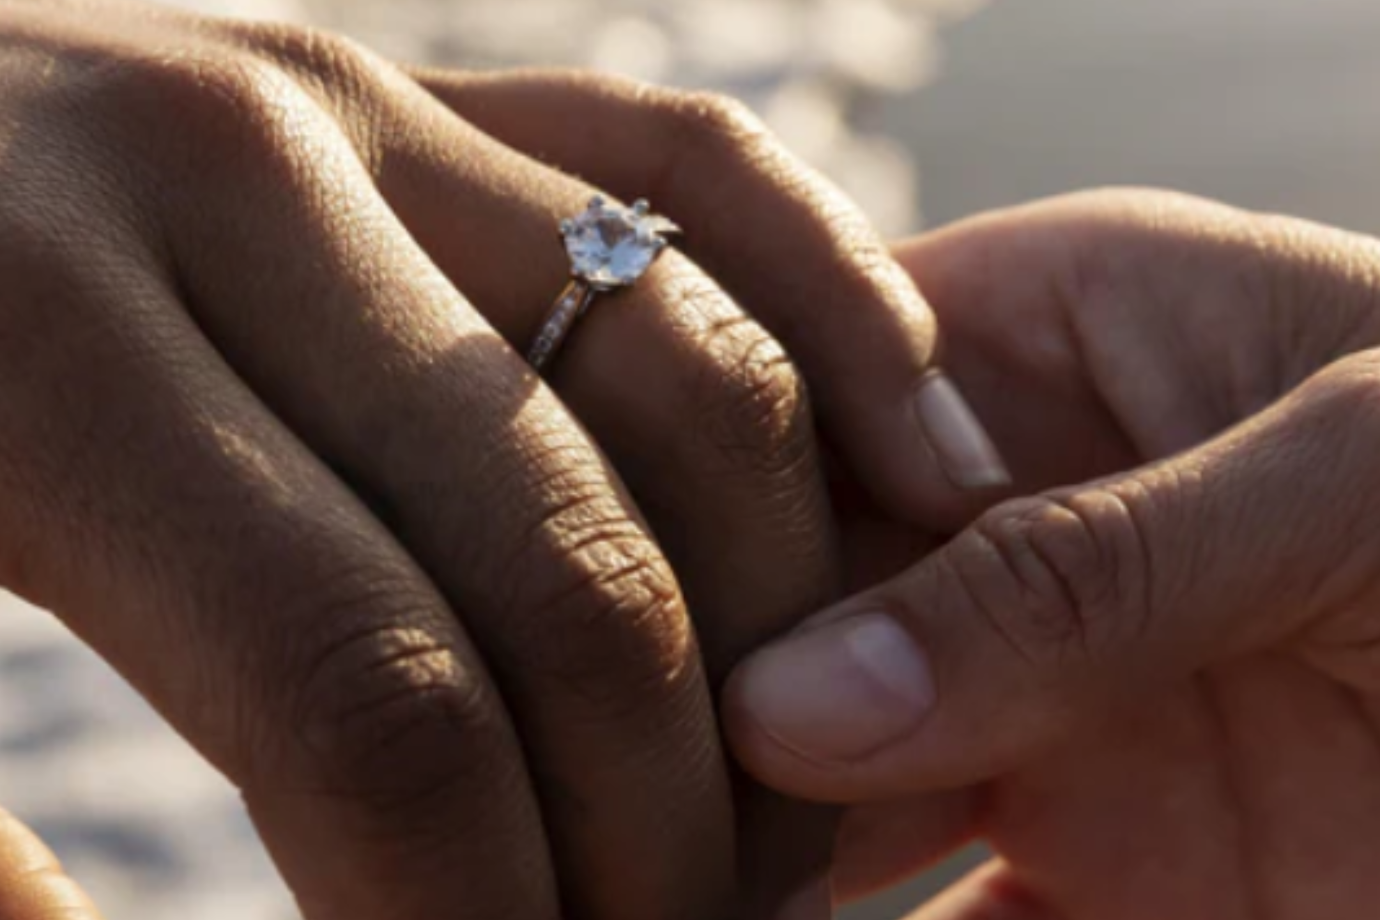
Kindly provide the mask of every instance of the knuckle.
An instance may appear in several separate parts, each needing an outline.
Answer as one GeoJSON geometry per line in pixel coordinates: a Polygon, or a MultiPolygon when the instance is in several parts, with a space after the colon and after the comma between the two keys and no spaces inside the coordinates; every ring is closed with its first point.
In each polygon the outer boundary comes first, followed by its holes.
{"type": "Polygon", "coordinates": [[[698,333],[707,359],[694,372],[693,384],[689,389],[695,423],[690,430],[706,449],[696,452],[720,460],[729,470],[743,470],[773,476],[798,468],[813,456],[813,425],[807,387],[782,346],[759,324],[732,305],[723,294],[707,283],[686,285],[676,294],[682,305],[691,304],[706,317],[698,333]]]}
{"type": "Polygon", "coordinates": [[[313,618],[325,623],[285,665],[294,688],[286,702],[284,728],[271,734],[272,741],[253,746],[254,760],[245,766],[245,788],[257,791],[290,782],[308,784],[312,792],[348,799],[389,817],[423,812],[450,790],[490,778],[494,751],[501,748],[505,725],[482,677],[464,663],[454,632],[432,600],[395,581],[380,580],[368,587],[336,588],[329,599],[313,603],[313,618]]]}
{"type": "Polygon", "coordinates": [[[772,477],[801,467],[812,455],[813,435],[809,404],[804,382],[779,345],[752,323],[753,331],[723,368],[723,378],[703,384],[702,430],[719,453],[735,461],[735,465],[772,477]]]}
{"type": "Polygon", "coordinates": [[[116,98],[111,110],[119,113],[126,132],[135,132],[139,140],[171,145],[194,161],[198,169],[224,164],[229,158],[258,160],[266,151],[276,154],[288,146],[298,93],[288,76],[270,65],[251,56],[218,50],[208,52],[192,51],[176,55],[140,57],[108,70],[100,90],[116,98]],[[156,131],[148,130],[155,124],[165,126],[156,131]],[[175,124],[176,130],[166,130],[167,124],[175,124]]]}
{"type": "Polygon", "coordinates": [[[674,200],[678,192],[702,193],[693,188],[681,187],[702,185],[705,176],[740,173],[766,180],[770,185],[791,195],[816,192],[820,185],[807,179],[810,175],[774,138],[767,126],[746,104],[729,96],[705,92],[670,92],[663,95],[660,110],[665,115],[666,131],[674,151],[654,185],[658,197],[674,200]]]}
{"type": "MultiPolygon", "coordinates": [[[[745,104],[733,98],[711,93],[670,93],[663,105],[670,114],[670,135],[678,142],[657,183],[657,195],[671,200],[688,195],[703,195],[708,177],[749,177],[753,186],[767,192],[780,219],[789,222],[797,246],[828,266],[836,290],[850,292],[849,301],[868,302],[880,296],[883,301],[905,301],[907,310],[915,305],[915,283],[896,261],[887,242],[853,200],[832,183],[789,151],[745,104]]],[[[790,310],[774,318],[775,329],[788,339],[797,333],[799,319],[790,310]]]]}
{"type": "Polygon", "coordinates": [[[308,95],[333,114],[333,123],[346,135],[369,171],[376,175],[383,167],[385,137],[405,128],[400,124],[399,100],[424,93],[392,63],[352,38],[329,31],[296,25],[257,23],[234,23],[231,41],[295,79],[308,95]]]}
{"type": "Polygon", "coordinates": [[[1018,655],[1035,666],[1054,666],[1072,661],[1097,659],[1139,636],[1148,618],[1150,577],[1148,550],[1136,508],[1144,497],[1103,489],[1062,497],[1051,495],[1009,501],[986,513],[948,549],[948,562],[958,573],[981,614],[1018,655]]]}
{"type": "Polygon", "coordinates": [[[315,28],[277,23],[255,22],[231,24],[231,40],[257,57],[269,61],[334,102],[350,105],[371,97],[378,80],[393,69],[383,59],[356,40],[340,34],[315,28]]]}
{"type": "Polygon", "coordinates": [[[664,699],[695,674],[695,656],[688,618],[674,574],[654,544],[633,523],[590,512],[591,503],[580,503],[558,511],[542,530],[548,539],[530,542],[512,570],[522,579],[510,610],[521,611],[506,641],[495,643],[500,654],[511,660],[500,663],[500,670],[520,669],[531,684],[577,701],[599,719],[622,720],[664,699]],[[532,571],[544,573],[533,580],[532,571]]]}
{"type": "Polygon", "coordinates": [[[316,28],[275,22],[235,22],[227,25],[231,40],[256,54],[264,56],[293,70],[328,77],[344,71],[349,71],[372,59],[372,55],[363,45],[344,35],[316,28]]]}
{"type": "Polygon", "coordinates": [[[668,98],[673,115],[677,117],[687,132],[699,137],[738,139],[763,133],[765,129],[762,122],[746,104],[732,96],[714,92],[696,91],[671,94],[668,98]]]}
{"type": "Polygon", "coordinates": [[[765,124],[744,103],[716,92],[666,92],[660,105],[667,118],[668,133],[675,142],[676,154],[661,185],[673,185],[684,175],[705,171],[704,167],[712,163],[746,166],[754,170],[760,166],[770,167],[771,174],[776,175],[783,171],[774,166],[782,155],[765,124]]]}

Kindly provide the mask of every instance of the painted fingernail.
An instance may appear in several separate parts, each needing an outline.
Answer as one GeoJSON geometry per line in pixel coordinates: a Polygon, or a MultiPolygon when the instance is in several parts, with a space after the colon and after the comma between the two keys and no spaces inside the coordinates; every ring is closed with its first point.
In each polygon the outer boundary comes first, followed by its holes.
{"type": "Polygon", "coordinates": [[[935,701],[932,673],[923,653],[908,633],[884,613],[869,613],[840,620],[811,630],[794,633],[757,653],[739,674],[738,700],[761,728],[779,744],[805,758],[825,762],[853,761],[878,751],[912,733],[935,701]]]}
{"type": "Polygon", "coordinates": [[[998,451],[970,406],[952,382],[943,374],[934,374],[922,383],[915,397],[916,410],[923,433],[945,474],[960,488],[969,489],[994,488],[1010,484],[1011,477],[998,451]]]}
{"type": "Polygon", "coordinates": [[[775,920],[830,920],[832,913],[832,893],[829,879],[825,877],[811,882],[789,898],[776,915],[775,920]]]}

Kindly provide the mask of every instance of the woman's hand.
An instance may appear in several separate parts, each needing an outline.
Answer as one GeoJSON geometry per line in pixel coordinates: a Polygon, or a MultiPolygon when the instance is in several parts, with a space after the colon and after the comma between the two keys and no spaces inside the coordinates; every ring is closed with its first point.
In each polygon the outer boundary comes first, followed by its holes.
{"type": "Polygon", "coordinates": [[[0,1],[0,583],[51,609],[106,657],[242,790],[258,827],[310,919],[430,920],[462,910],[472,918],[712,918],[747,904],[760,915],[823,856],[824,833],[742,853],[709,687],[740,653],[831,598],[838,582],[835,535],[798,361],[829,435],[851,467],[905,515],[961,517],[974,502],[963,487],[1001,479],[1000,465],[950,387],[931,377],[932,318],[909,281],[854,211],[730,103],[599,79],[542,74],[508,78],[407,74],[340,39],[302,30],[208,20],[134,4],[0,1]],[[518,356],[568,274],[555,229],[597,190],[629,198],[644,194],[688,231],[687,255],[668,253],[635,288],[597,306],[565,351],[548,388],[518,356]],[[745,888],[781,870],[766,896],[745,888]]]}
{"type": "Polygon", "coordinates": [[[836,873],[842,894],[855,894],[906,874],[973,835],[989,840],[1000,859],[920,916],[945,920],[1004,917],[1046,920],[1302,920],[1369,915],[1380,900],[1380,243],[1284,218],[1257,216],[1162,193],[1102,193],[984,217],[902,247],[900,254],[934,301],[947,342],[946,360],[1010,461],[1019,492],[1039,494],[999,505],[906,572],[835,607],[748,662],[729,685],[729,732],[742,762],[770,786],[824,801],[861,804],[846,822],[836,873]]]}

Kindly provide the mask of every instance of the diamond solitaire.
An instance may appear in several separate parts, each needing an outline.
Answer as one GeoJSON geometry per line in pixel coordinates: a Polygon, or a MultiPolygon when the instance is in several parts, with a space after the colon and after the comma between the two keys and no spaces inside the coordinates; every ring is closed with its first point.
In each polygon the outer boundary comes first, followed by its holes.
{"type": "Polygon", "coordinates": [[[666,218],[652,214],[646,200],[637,200],[630,209],[595,196],[581,215],[561,221],[560,230],[570,262],[571,279],[549,311],[528,350],[528,361],[539,373],[554,358],[572,329],[588,309],[596,295],[634,284],[669,244],[667,237],[679,233],[679,228],[666,218]]]}
{"type": "Polygon", "coordinates": [[[610,203],[596,196],[580,216],[562,222],[561,229],[573,276],[584,280],[597,290],[606,290],[629,285],[638,280],[668,243],[666,236],[679,230],[670,220],[650,213],[647,201],[639,200],[630,208],[610,203]]]}

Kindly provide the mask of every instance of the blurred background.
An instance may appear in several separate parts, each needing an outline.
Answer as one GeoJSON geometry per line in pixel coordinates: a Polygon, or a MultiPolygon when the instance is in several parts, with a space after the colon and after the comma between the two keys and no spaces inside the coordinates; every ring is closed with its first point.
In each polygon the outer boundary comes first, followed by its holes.
{"type": "MultiPolygon", "coordinates": [[[[180,4],[207,12],[310,22],[348,32],[387,54],[413,61],[487,67],[540,63],[594,66],[663,82],[726,90],[746,98],[804,156],[839,181],[889,234],[903,234],[986,209],[1109,182],[1170,186],[1251,207],[1284,211],[1367,232],[1380,232],[1380,5],[1371,0],[1160,0],[1134,4],[1071,0],[464,0],[183,0],[180,4]]],[[[231,791],[154,718],[120,682],[43,614],[0,596],[0,801],[37,827],[115,920],[290,920],[294,915],[231,791]]],[[[902,915],[943,873],[848,914],[850,920],[885,920],[902,915]]]]}

